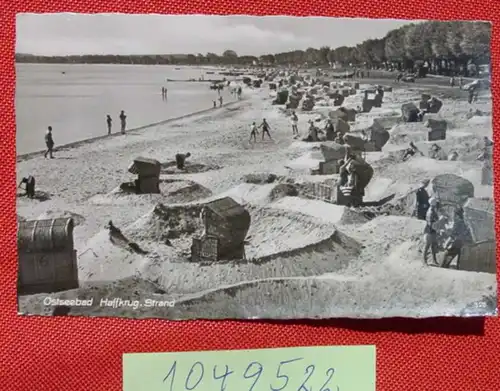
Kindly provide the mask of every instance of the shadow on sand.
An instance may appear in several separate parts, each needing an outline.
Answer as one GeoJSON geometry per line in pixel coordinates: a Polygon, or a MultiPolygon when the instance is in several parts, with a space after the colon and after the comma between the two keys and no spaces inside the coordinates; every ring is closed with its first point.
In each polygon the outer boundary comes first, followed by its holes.
{"type": "MultiPolygon", "coordinates": [[[[35,196],[34,194],[33,200],[35,200],[41,202],[47,201],[51,199],[51,195],[49,193],[42,191],[35,191],[35,196]]],[[[29,199],[25,193],[18,193],[16,194],[17,198],[24,198],[28,200],[30,200],[29,199]]]]}

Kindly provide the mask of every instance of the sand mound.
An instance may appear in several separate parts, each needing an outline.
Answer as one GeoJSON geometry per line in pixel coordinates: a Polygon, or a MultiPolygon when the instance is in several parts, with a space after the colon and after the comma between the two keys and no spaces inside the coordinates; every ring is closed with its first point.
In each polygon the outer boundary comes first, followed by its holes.
{"type": "Polygon", "coordinates": [[[195,233],[201,233],[203,229],[202,223],[199,217],[202,206],[198,205],[174,206],[166,206],[162,204],[157,204],[154,209],[126,229],[126,234],[135,241],[156,242],[160,243],[164,242],[168,239],[177,248],[175,238],[187,243],[195,233]]]}
{"type": "Polygon", "coordinates": [[[176,166],[176,161],[172,161],[161,164],[161,174],[168,174],[172,175],[177,174],[189,174],[200,173],[217,170],[220,170],[222,167],[212,164],[191,163],[187,161],[183,170],[179,170],[176,166]]]}
{"type": "MultiPolygon", "coordinates": [[[[394,273],[389,279],[381,275],[354,277],[346,275],[330,274],[324,277],[310,278],[272,278],[246,282],[208,291],[179,300],[171,313],[175,318],[190,317],[222,318],[233,317],[254,318],[301,318],[305,312],[318,314],[322,317],[369,317],[373,318],[397,316],[404,307],[407,317],[416,317],[429,316],[433,313],[442,313],[456,316],[469,309],[468,313],[475,315],[486,315],[494,313],[495,298],[493,294],[486,299],[478,288],[494,284],[494,276],[478,273],[474,275],[456,271],[418,267],[413,268],[399,267],[399,273],[394,273]],[[488,306],[472,308],[472,302],[488,302],[488,306]],[[335,305],[331,305],[331,299],[335,297],[335,305]]],[[[403,254],[404,246],[400,246],[397,252],[403,254]]]]}
{"type": "Polygon", "coordinates": [[[212,192],[208,189],[196,182],[185,180],[178,180],[160,179],[160,194],[136,194],[124,191],[119,187],[117,187],[107,194],[93,196],[88,202],[95,205],[112,205],[135,206],[162,203],[187,203],[212,196],[212,192]]]}
{"type": "Polygon", "coordinates": [[[289,161],[285,163],[284,167],[292,171],[299,172],[308,173],[314,169],[318,169],[319,165],[319,162],[325,160],[319,150],[317,151],[310,151],[299,157],[295,159],[289,161]]]}
{"type": "Polygon", "coordinates": [[[128,250],[126,247],[115,245],[111,242],[108,230],[102,230],[91,238],[87,243],[86,247],[78,255],[79,281],[112,281],[132,276],[138,273],[139,269],[143,262],[144,256],[128,250]]]}
{"type": "Polygon", "coordinates": [[[409,142],[418,142],[427,141],[428,134],[428,130],[423,123],[406,123],[402,124],[399,124],[395,126],[389,131],[390,135],[389,141],[391,144],[408,146],[409,142]]]}
{"type": "Polygon", "coordinates": [[[27,198],[25,192],[16,193],[16,198],[19,200],[23,199],[28,202],[38,201],[40,202],[44,202],[49,200],[52,198],[52,194],[49,193],[49,192],[37,190],[36,189],[33,199],[27,198]]]}
{"type": "MultiPolygon", "coordinates": [[[[290,208],[283,208],[284,203],[278,203],[276,208],[265,208],[247,205],[252,221],[247,237],[245,250],[248,259],[258,259],[292,251],[321,243],[330,240],[336,229],[331,223],[325,220],[319,220],[313,216],[300,213],[290,208]]],[[[191,238],[202,233],[203,229],[202,223],[199,217],[202,205],[173,206],[158,205],[148,214],[126,229],[125,233],[129,239],[139,242],[153,242],[162,243],[169,240],[173,248],[184,253],[191,247],[191,238]]],[[[285,197],[284,200],[296,197],[285,197]]]]}
{"type": "Polygon", "coordinates": [[[353,208],[345,208],[343,215],[339,222],[339,225],[351,225],[364,224],[368,222],[373,216],[373,215],[366,212],[367,211],[360,210],[353,208]]]}
{"type": "Polygon", "coordinates": [[[37,217],[37,220],[51,219],[62,218],[72,218],[74,222],[75,226],[81,225],[84,224],[85,220],[84,216],[78,214],[73,212],[68,211],[48,210],[43,213],[37,217]]]}
{"type": "Polygon", "coordinates": [[[328,223],[341,225],[358,224],[364,224],[369,220],[364,211],[339,205],[328,203],[318,200],[307,199],[295,197],[285,197],[269,205],[270,207],[283,210],[304,214],[328,223]]]}
{"type": "Polygon", "coordinates": [[[259,184],[261,185],[242,183],[218,195],[217,198],[230,197],[240,204],[245,204],[249,203],[254,204],[267,204],[271,193],[273,188],[277,186],[276,184],[259,184]]]}
{"type": "Polygon", "coordinates": [[[248,174],[243,177],[242,180],[244,183],[255,184],[267,184],[272,183],[278,180],[280,178],[276,175],[271,173],[259,173],[255,174],[248,174]]]}
{"type": "Polygon", "coordinates": [[[299,194],[297,187],[292,184],[284,183],[282,183],[277,185],[270,191],[269,197],[270,201],[274,201],[280,199],[284,197],[292,196],[293,197],[298,196],[299,194]]]}
{"type": "Polygon", "coordinates": [[[335,232],[335,228],[333,225],[309,216],[285,210],[280,210],[268,208],[259,208],[251,207],[249,210],[252,219],[252,223],[247,237],[248,245],[246,248],[247,257],[252,258],[260,258],[306,247],[330,239],[335,232]]]}
{"type": "Polygon", "coordinates": [[[405,154],[406,148],[402,148],[397,150],[384,152],[383,154],[378,154],[373,156],[369,155],[367,160],[371,164],[374,169],[378,167],[384,167],[398,163],[403,163],[403,158],[405,154]]]}
{"type": "Polygon", "coordinates": [[[346,208],[343,206],[327,203],[319,200],[306,199],[297,197],[285,197],[269,205],[270,207],[281,210],[295,213],[299,213],[310,216],[310,217],[318,220],[318,222],[335,224],[341,220],[346,208]]]}
{"type": "MultiPolygon", "coordinates": [[[[496,310],[496,297],[493,291],[491,276],[478,273],[473,275],[447,270],[421,268],[397,275],[394,279],[374,279],[370,277],[361,278],[330,273],[327,277],[309,278],[295,277],[264,278],[224,285],[201,292],[180,296],[167,293],[155,283],[137,278],[129,278],[106,284],[95,283],[80,289],[57,293],[50,296],[62,299],[95,299],[92,307],[71,307],[70,316],[114,316],[139,318],[167,316],[171,319],[208,318],[216,319],[233,318],[269,318],[340,317],[385,317],[398,316],[403,307],[409,317],[430,316],[434,313],[442,313],[452,316],[481,316],[494,314],[496,310]],[[146,297],[156,300],[175,302],[171,307],[123,307],[115,308],[99,306],[102,297],[119,297],[125,300],[142,300],[146,297]],[[492,293],[487,295],[478,291],[477,286],[489,286],[492,293]],[[432,289],[421,289],[434,283],[441,288],[439,293],[432,289]],[[335,297],[335,305],[330,304],[335,297]]],[[[19,313],[50,315],[53,309],[43,305],[44,295],[34,295],[19,298],[19,313]]]]}
{"type": "Polygon", "coordinates": [[[168,198],[168,202],[174,203],[187,202],[192,202],[192,201],[212,196],[212,192],[198,183],[191,181],[174,181],[164,180],[160,182],[160,190],[162,194],[168,198]]]}

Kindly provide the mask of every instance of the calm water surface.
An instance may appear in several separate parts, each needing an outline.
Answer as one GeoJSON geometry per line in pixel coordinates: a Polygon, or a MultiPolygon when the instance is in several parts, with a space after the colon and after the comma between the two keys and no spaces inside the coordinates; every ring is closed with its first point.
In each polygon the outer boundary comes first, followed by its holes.
{"type": "MultiPolygon", "coordinates": [[[[107,134],[106,115],[110,114],[113,119],[113,131],[119,131],[119,121],[118,116],[121,110],[125,110],[127,117],[127,128],[134,128],[180,116],[211,107],[213,100],[218,98],[217,94],[209,88],[209,83],[195,83],[167,82],[166,79],[197,79],[203,75],[205,79],[222,77],[216,74],[212,75],[205,74],[206,70],[197,68],[183,67],[176,69],[171,66],[56,64],[16,64],[16,95],[17,155],[44,149],[44,136],[47,126],[52,125],[56,146],[107,134]],[[168,88],[168,101],[162,101],[161,90],[162,85],[168,88]]],[[[232,99],[227,89],[222,93],[225,101],[232,99]]]]}

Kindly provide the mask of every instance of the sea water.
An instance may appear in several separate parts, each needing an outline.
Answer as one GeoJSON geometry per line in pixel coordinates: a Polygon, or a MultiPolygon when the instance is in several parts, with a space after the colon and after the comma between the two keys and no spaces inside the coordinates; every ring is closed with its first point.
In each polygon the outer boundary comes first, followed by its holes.
{"type": "MultiPolygon", "coordinates": [[[[131,129],[211,108],[214,100],[218,100],[218,93],[209,89],[210,83],[188,82],[173,82],[166,79],[184,80],[193,79],[223,79],[216,70],[207,68],[141,65],[75,64],[16,64],[16,139],[17,155],[45,149],[44,136],[48,126],[52,126],[54,139],[56,146],[100,136],[107,134],[106,114],[112,115],[113,123],[113,132],[118,132],[120,127],[119,113],[123,109],[127,116],[127,128],[131,129]],[[168,91],[167,100],[162,99],[162,87],[166,87],[168,91]],[[216,73],[207,75],[207,71],[216,73]]],[[[222,94],[224,101],[234,100],[226,87],[222,94]]]]}

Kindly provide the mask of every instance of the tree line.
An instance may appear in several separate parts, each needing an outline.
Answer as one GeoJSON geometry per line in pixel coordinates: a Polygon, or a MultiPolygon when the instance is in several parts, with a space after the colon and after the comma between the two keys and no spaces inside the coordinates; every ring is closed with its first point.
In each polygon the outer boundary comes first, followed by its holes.
{"type": "Polygon", "coordinates": [[[394,69],[402,71],[426,68],[425,72],[443,74],[462,73],[466,75],[471,66],[490,63],[491,24],[487,22],[447,21],[427,21],[429,22],[411,23],[388,32],[385,37],[378,39],[369,39],[355,46],[342,46],[334,49],[326,46],[273,54],[266,54],[259,56],[238,56],[234,50],[227,50],[219,55],[214,53],[151,55],[81,55],[59,56],[40,56],[28,54],[16,54],[16,62],[25,63],[50,63],[131,64],[192,65],[289,66],[331,66],[335,64],[342,68],[355,67],[394,69]]]}

